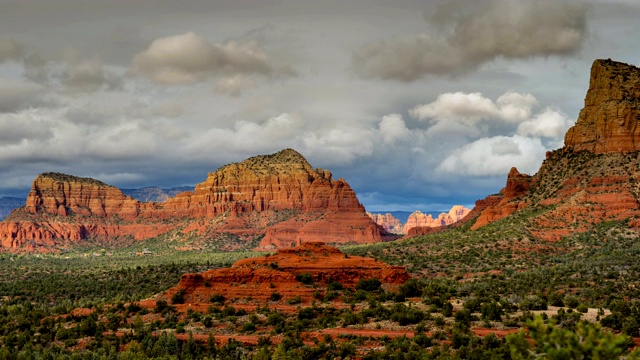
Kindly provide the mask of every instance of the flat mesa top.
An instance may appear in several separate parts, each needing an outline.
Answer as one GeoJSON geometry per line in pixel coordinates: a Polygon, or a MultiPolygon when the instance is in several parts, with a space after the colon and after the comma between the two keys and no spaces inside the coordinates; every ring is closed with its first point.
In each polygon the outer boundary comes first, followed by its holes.
{"type": "Polygon", "coordinates": [[[39,175],[38,178],[46,178],[50,179],[54,181],[67,182],[71,182],[87,184],[106,187],[113,187],[113,186],[106,184],[101,181],[92,178],[80,177],[75,176],[56,172],[46,172],[39,175]]]}

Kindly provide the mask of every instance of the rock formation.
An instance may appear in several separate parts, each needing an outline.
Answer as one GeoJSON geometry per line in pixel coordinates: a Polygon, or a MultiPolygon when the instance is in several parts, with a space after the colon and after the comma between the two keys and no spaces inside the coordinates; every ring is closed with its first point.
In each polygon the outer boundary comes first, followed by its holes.
{"type": "Polygon", "coordinates": [[[408,235],[412,228],[422,227],[431,228],[448,226],[464,218],[471,210],[459,205],[454,205],[448,213],[440,213],[437,218],[434,219],[431,214],[425,214],[419,211],[412,213],[409,217],[406,224],[404,226],[403,232],[408,235]]]}
{"type": "Polygon", "coordinates": [[[472,229],[476,229],[506,217],[519,210],[535,208],[534,215],[529,218],[528,229],[533,236],[550,241],[560,240],[564,236],[589,230],[602,221],[627,221],[631,227],[640,227],[640,208],[639,195],[640,170],[637,166],[640,156],[640,69],[630,65],[609,60],[596,60],[591,69],[591,79],[584,106],[576,123],[565,135],[565,147],[549,153],[537,174],[532,177],[518,173],[514,167],[509,173],[506,187],[498,194],[476,203],[476,207],[462,222],[476,219],[472,229]]]}
{"type": "Polygon", "coordinates": [[[493,199],[494,202],[499,199],[496,203],[489,205],[481,212],[472,229],[477,229],[491,222],[499,220],[526,206],[525,202],[511,201],[518,198],[527,193],[531,185],[532,177],[528,175],[519,173],[517,169],[513,167],[508,174],[506,186],[501,190],[499,195],[493,199]]]}
{"type": "Polygon", "coordinates": [[[375,278],[387,285],[400,285],[411,278],[404,268],[399,266],[392,266],[374,259],[356,256],[347,256],[337,249],[320,243],[306,243],[298,247],[280,250],[275,254],[267,256],[240,260],[229,268],[217,269],[195,274],[186,274],[182,276],[178,285],[162,294],[160,298],[170,300],[177,291],[184,291],[185,302],[202,304],[209,302],[212,295],[219,294],[230,300],[235,298],[240,299],[250,298],[254,301],[265,303],[272,293],[276,292],[281,295],[283,301],[300,296],[301,300],[307,302],[312,301],[314,292],[325,293],[327,285],[331,282],[336,282],[353,289],[358,280],[375,278]],[[308,274],[311,278],[314,286],[301,283],[296,276],[300,274],[308,274]]]}
{"type": "Polygon", "coordinates": [[[293,246],[308,241],[367,243],[381,240],[381,230],[366,214],[355,193],[343,179],[333,180],[331,172],[321,169],[313,169],[303,156],[290,148],[274,154],[253,157],[242,162],[224,166],[209,175],[203,183],[197,185],[193,192],[183,192],[163,203],[141,202],[123,194],[119,189],[96,180],[54,173],[42,173],[34,181],[24,208],[17,211],[0,224],[0,240],[4,248],[18,248],[27,243],[48,247],[89,238],[105,239],[126,236],[141,239],[150,238],[169,231],[181,229],[183,233],[194,232],[201,236],[215,237],[221,233],[231,233],[247,238],[265,235],[259,246],[271,248],[293,246]]]}
{"type": "Polygon", "coordinates": [[[388,232],[394,234],[406,234],[411,236],[411,234],[422,234],[426,233],[425,231],[411,232],[412,228],[434,228],[447,226],[457,222],[464,218],[471,210],[459,205],[455,205],[446,213],[441,213],[435,220],[431,214],[425,214],[420,211],[416,211],[409,215],[407,221],[404,225],[390,213],[383,214],[367,213],[376,223],[384,228],[388,232]]]}
{"type": "Polygon", "coordinates": [[[627,152],[640,150],[640,102],[640,69],[634,66],[609,60],[597,60],[592,64],[590,83],[585,100],[585,106],[580,112],[577,122],[565,135],[565,149],[575,152],[585,150],[598,154],[617,152],[627,152]]]}
{"type": "Polygon", "coordinates": [[[372,218],[372,219],[376,224],[380,225],[383,229],[389,233],[394,234],[404,234],[403,224],[401,223],[399,219],[395,218],[391,213],[379,214],[381,213],[373,213],[367,212],[367,215],[372,218]]]}

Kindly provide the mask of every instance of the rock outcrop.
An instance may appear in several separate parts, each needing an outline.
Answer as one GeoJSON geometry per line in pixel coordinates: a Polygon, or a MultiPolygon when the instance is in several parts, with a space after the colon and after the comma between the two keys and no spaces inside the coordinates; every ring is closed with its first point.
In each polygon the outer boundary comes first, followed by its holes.
{"type": "Polygon", "coordinates": [[[379,213],[373,213],[367,212],[367,215],[372,218],[372,219],[376,224],[380,225],[383,229],[389,233],[394,234],[404,234],[404,227],[400,220],[396,218],[390,213],[381,214],[379,213]]]}
{"type": "Polygon", "coordinates": [[[583,108],[576,123],[565,135],[565,147],[549,153],[537,174],[532,177],[518,173],[514,168],[509,173],[506,186],[501,192],[477,203],[475,208],[462,222],[478,217],[471,229],[477,229],[526,208],[534,208],[533,215],[528,218],[528,230],[531,235],[545,240],[556,241],[565,236],[586,231],[603,221],[627,221],[631,227],[640,227],[640,200],[640,170],[637,165],[640,157],[640,68],[609,60],[596,60],[592,66],[590,84],[583,108]]]}
{"type": "Polygon", "coordinates": [[[249,239],[264,235],[260,245],[267,248],[286,247],[309,241],[368,243],[382,240],[380,228],[367,216],[355,193],[343,179],[333,180],[329,170],[313,169],[303,156],[290,148],[274,154],[253,157],[242,162],[224,166],[209,175],[203,183],[197,185],[193,192],[183,192],[163,203],[141,202],[123,194],[119,189],[96,180],[55,173],[44,173],[35,178],[24,208],[15,212],[0,224],[0,237],[3,247],[17,248],[27,243],[48,247],[89,238],[105,239],[126,236],[138,239],[150,238],[172,230],[195,233],[200,236],[214,237],[222,233],[230,233],[249,239]]]}
{"type": "MultiPolygon", "coordinates": [[[[531,186],[533,178],[526,174],[520,174],[514,166],[508,174],[506,186],[500,192],[500,194],[492,199],[494,203],[485,207],[474,224],[471,228],[476,229],[481,227],[487,224],[501,219],[512,214],[517,210],[525,207],[527,203],[520,201],[511,201],[519,198],[527,193],[531,186]]],[[[492,202],[490,199],[486,202],[492,202]]]]}
{"type": "Polygon", "coordinates": [[[177,291],[183,292],[185,301],[191,303],[208,303],[213,295],[218,294],[223,295],[225,299],[249,299],[262,303],[268,301],[272,293],[276,292],[282,296],[281,302],[300,296],[301,301],[308,302],[314,298],[314,291],[324,295],[329,282],[338,282],[345,287],[353,288],[360,279],[377,279],[387,286],[398,286],[411,278],[403,267],[389,265],[371,258],[355,256],[347,256],[337,249],[321,243],[306,243],[295,248],[283,249],[272,255],[241,260],[234,264],[229,268],[217,269],[195,274],[186,274],[181,277],[179,284],[159,296],[163,299],[170,300],[177,291]],[[310,277],[313,285],[302,283],[297,277],[300,273],[310,277]]]}
{"type": "Polygon", "coordinates": [[[437,218],[434,219],[431,214],[425,214],[419,211],[416,211],[409,216],[407,222],[404,226],[403,233],[408,234],[412,228],[431,228],[448,226],[459,221],[465,217],[471,210],[459,205],[454,205],[448,213],[440,213],[437,218]]]}
{"type": "Polygon", "coordinates": [[[598,154],[617,152],[632,152],[640,150],[640,100],[640,69],[634,66],[609,60],[597,60],[592,64],[590,83],[585,100],[585,106],[580,112],[577,122],[565,135],[565,149],[575,152],[585,150],[598,154]]]}
{"type": "Polygon", "coordinates": [[[403,224],[390,213],[383,214],[367,213],[374,221],[388,232],[394,234],[414,236],[417,234],[424,234],[432,231],[426,230],[416,230],[412,232],[413,228],[438,228],[447,226],[456,223],[465,217],[471,210],[459,205],[455,205],[446,213],[441,213],[435,218],[430,214],[425,214],[420,211],[416,211],[410,214],[405,224],[403,224]]]}

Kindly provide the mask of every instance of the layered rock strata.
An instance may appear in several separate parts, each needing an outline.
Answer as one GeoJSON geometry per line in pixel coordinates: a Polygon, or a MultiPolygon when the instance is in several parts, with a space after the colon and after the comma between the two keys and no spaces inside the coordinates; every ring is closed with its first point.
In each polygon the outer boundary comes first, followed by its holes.
{"type": "Polygon", "coordinates": [[[640,209],[640,170],[637,165],[640,159],[640,69],[634,66],[609,60],[596,60],[592,65],[590,83],[583,108],[576,123],[565,135],[565,146],[557,151],[549,152],[538,173],[532,177],[519,173],[514,169],[508,174],[506,186],[501,192],[477,203],[475,209],[462,221],[469,221],[477,217],[472,229],[476,229],[506,217],[519,210],[533,207],[535,211],[529,222],[528,231],[535,237],[552,241],[560,240],[564,236],[586,231],[603,221],[627,221],[631,227],[639,227],[640,209]]]}
{"type": "Polygon", "coordinates": [[[631,152],[640,150],[640,126],[638,126],[640,119],[640,69],[634,66],[609,60],[595,60],[592,66],[590,82],[584,107],[580,112],[577,122],[565,135],[565,149],[575,152],[585,150],[598,154],[617,152],[631,152]]]}
{"type": "Polygon", "coordinates": [[[404,234],[403,224],[401,223],[399,219],[395,218],[391,213],[379,214],[381,213],[373,213],[367,212],[367,215],[372,218],[373,221],[380,226],[389,233],[396,234],[404,234]]]}
{"type": "Polygon", "coordinates": [[[184,192],[162,203],[141,202],[123,194],[119,189],[96,180],[55,173],[44,173],[35,178],[24,208],[17,211],[0,224],[0,240],[5,248],[16,248],[28,243],[36,246],[54,246],[62,242],[71,242],[94,237],[106,239],[116,237],[128,236],[138,239],[151,238],[174,229],[201,234],[214,234],[217,230],[245,235],[265,235],[260,244],[263,247],[286,247],[311,241],[368,243],[382,240],[380,228],[367,216],[355,193],[344,179],[333,180],[329,170],[313,169],[303,156],[290,148],[274,154],[250,158],[242,162],[224,166],[212,173],[191,192],[184,192]]]}
{"type": "Polygon", "coordinates": [[[162,294],[160,298],[170,300],[177,291],[184,292],[185,301],[191,303],[207,303],[213,295],[220,294],[226,299],[248,299],[263,303],[269,300],[272,293],[277,292],[284,301],[300,296],[301,300],[307,302],[312,300],[315,292],[324,293],[330,282],[339,282],[343,287],[353,288],[360,279],[378,279],[386,286],[397,286],[409,280],[410,276],[403,267],[389,265],[371,258],[348,256],[337,249],[320,243],[306,243],[298,247],[280,250],[275,254],[267,256],[240,260],[229,268],[217,269],[195,274],[186,274],[182,276],[178,285],[162,294]],[[300,273],[309,276],[314,284],[303,284],[297,277],[300,273]]]}
{"type": "Polygon", "coordinates": [[[435,218],[430,214],[425,214],[420,211],[416,211],[410,214],[405,224],[402,223],[390,213],[383,214],[367,213],[374,221],[388,232],[394,234],[406,234],[411,235],[417,233],[410,231],[415,228],[435,228],[444,227],[456,223],[465,217],[471,210],[459,205],[455,205],[446,213],[441,213],[435,218]]]}
{"type": "Polygon", "coordinates": [[[408,235],[412,228],[422,227],[431,228],[448,226],[459,221],[467,215],[471,210],[459,205],[454,205],[448,213],[441,213],[434,219],[431,214],[425,214],[419,211],[410,214],[406,224],[404,225],[403,232],[408,235]]]}

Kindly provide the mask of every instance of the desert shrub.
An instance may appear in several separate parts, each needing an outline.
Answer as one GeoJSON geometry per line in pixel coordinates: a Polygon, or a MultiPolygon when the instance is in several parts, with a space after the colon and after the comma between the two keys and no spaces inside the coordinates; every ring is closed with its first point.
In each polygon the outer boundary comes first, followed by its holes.
{"type": "Polygon", "coordinates": [[[338,291],[343,289],[343,285],[339,282],[338,282],[333,281],[328,284],[327,291],[338,291]]]}
{"type": "Polygon", "coordinates": [[[172,304],[183,304],[185,301],[185,297],[184,299],[185,294],[185,290],[184,289],[180,289],[171,297],[172,304]]]}
{"type": "Polygon", "coordinates": [[[558,292],[554,292],[548,295],[548,300],[551,305],[561,307],[565,305],[563,299],[563,295],[558,292]]]}
{"type": "Polygon", "coordinates": [[[498,321],[500,321],[503,313],[503,310],[500,304],[494,301],[490,301],[492,302],[487,302],[483,303],[481,307],[481,311],[483,319],[498,321]]]}
{"type": "Polygon", "coordinates": [[[339,295],[337,292],[333,291],[328,291],[325,295],[323,299],[325,301],[331,301],[337,298],[339,295]]]}
{"type": "Polygon", "coordinates": [[[548,306],[547,307],[547,302],[542,298],[536,295],[532,295],[525,298],[520,304],[520,309],[523,310],[547,310],[548,306]]]}
{"type": "Polygon", "coordinates": [[[279,301],[281,299],[281,295],[277,292],[272,292],[269,298],[272,301],[279,301]]]}
{"type": "Polygon", "coordinates": [[[251,322],[246,322],[248,323],[244,323],[243,328],[242,326],[241,332],[246,333],[252,333],[256,331],[256,326],[255,324],[251,322]]]}
{"type": "Polygon", "coordinates": [[[552,359],[589,359],[593,358],[608,359],[616,359],[626,352],[629,345],[628,340],[625,336],[617,335],[601,330],[598,326],[582,322],[577,324],[575,331],[564,329],[551,324],[545,325],[542,318],[538,317],[526,323],[527,333],[524,329],[517,334],[508,335],[507,339],[513,359],[533,359],[542,357],[552,359]]]}
{"type": "Polygon", "coordinates": [[[156,301],[156,306],[155,311],[158,313],[160,313],[168,307],[168,305],[167,301],[163,300],[160,300],[156,301]]]}
{"type": "Polygon", "coordinates": [[[313,276],[312,274],[308,273],[301,273],[296,275],[296,279],[300,282],[306,285],[312,285],[314,281],[313,276]]]}
{"type": "Polygon", "coordinates": [[[222,294],[216,293],[210,298],[210,302],[219,304],[223,304],[224,303],[226,299],[225,298],[222,294]]]}
{"type": "Polygon", "coordinates": [[[585,304],[581,304],[577,306],[576,310],[581,313],[587,313],[588,311],[588,306],[585,305],[585,304]]]}
{"type": "Polygon", "coordinates": [[[451,303],[447,302],[442,305],[442,315],[445,317],[451,317],[453,314],[453,306],[451,303]]]}
{"type": "Polygon", "coordinates": [[[564,302],[567,307],[574,309],[579,305],[579,300],[574,296],[567,296],[566,298],[565,296],[564,302]]]}
{"type": "Polygon", "coordinates": [[[393,296],[393,301],[396,302],[405,302],[406,298],[404,297],[406,296],[401,293],[398,293],[393,296]]]}
{"type": "Polygon", "coordinates": [[[356,285],[356,289],[358,290],[369,291],[369,292],[379,290],[382,284],[377,278],[364,279],[362,278],[360,279],[359,279],[356,285]]]}
{"type": "Polygon", "coordinates": [[[411,279],[409,280],[399,287],[399,293],[403,295],[408,298],[411,297],[418,297],[422,296],[422,290],[419,285],[417,280],[415,279],[411,279]]]}

